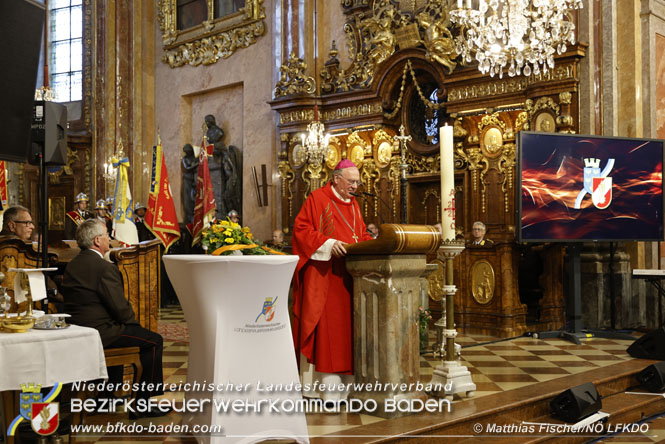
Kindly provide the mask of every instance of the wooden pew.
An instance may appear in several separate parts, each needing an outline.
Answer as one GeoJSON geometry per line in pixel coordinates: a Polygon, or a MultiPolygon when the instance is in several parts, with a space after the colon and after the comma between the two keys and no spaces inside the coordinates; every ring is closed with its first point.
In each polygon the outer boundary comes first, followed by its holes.
{"type": "Polygon", "coordinates": [[[160,251],[161,241],[155,240],[145,241],[130,247],[112,249],[110,253],[111,260],[116,263],[123,277],[123,283],[125,294],[131,305],[140,324],[145,328],[154,332],[158,332],[158,313],[160,305],[160,262],[161,258],[160,251]]]}
{"type": "MultiPolygon", "coordinates": [[[[114,248],[109,252],[110,258],[118,267],[123,277],[123,283],[125,296],[129,301],[140,324],[145,328],[154,332],[158,332],[158,312],[160,305],[160,264],[161,256],[159,240],[150,240],[131,247],[114,248]]],[[[34,251],[31,244],[25,243],[17,239],[0,239],[0,270],[8,276],[3,286],[10,287],[9,282],[13,282],[13,274],[5,271],[9,268],[36,268],[39,257],[38,252],[34,251]]],[[[66,266],[80,251],[75,245],[68,243],[58,243],[57,247],[49,248],[50,265],[59,269],[59,273],[63,274],[66,266]]]]}

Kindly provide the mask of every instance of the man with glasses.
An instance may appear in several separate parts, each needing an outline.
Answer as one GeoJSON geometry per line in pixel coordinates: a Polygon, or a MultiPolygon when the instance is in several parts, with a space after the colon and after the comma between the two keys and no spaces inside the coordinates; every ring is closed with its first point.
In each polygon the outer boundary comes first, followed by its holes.
{"type": "MultiPolygon", "coordinates": [[[[147,398],[164,394],[161,385],[163,381],[162,357],[163,345],[162,336],[144,328],[137,322],[133,309],[125,297],[123,286],[123,278],[117,266],[102,258],[110,249],[110,240],[105,224],[97,219],[90,219],[83,222],[76,230],[76,240],[81,251],[66,267],[62,284],[65,303],[65,312],[71,315],[71,323],[97,329],[105,348],[140,347],[140,358],[143,369],[140,383],[146,383],[138,389],[137,398],[147,398]]],[[[157,409],[149,412],[134,413],[130,412],[130,418],[163,416],[166,412],[157,409]]]]}
{"type": "MultiPolygon", "coordinates": [[[[326,384],[338,384],[342,382],[342,375],[352,375],[353,369],[352,293],[353,281],[345,266],[346,245],[371,239],[363,220],[360,208],[354,197],[357,188],[361,183],[358,170],[352,162],[345,159],[338,164],[333,172],[332,182],[312,192],[303,205],[294,223],[293,236],[293,253],[298,255],[299,259],[294,278],[293,332],[296,351],[302,354],[321,373],[313,377],[326,384]]],[[[324,400],[336,401],[345,394],[326,391],[322,393],[324,400]]]]}
{"type": "Polygon", "coordinates": [[[13,236],[18,238],[26,242],[31,242],[31,237],[35,227],[28,209],[22,206],[17,205],[9,208],[3,213],[3,223],[0,235],[13,236]]]}

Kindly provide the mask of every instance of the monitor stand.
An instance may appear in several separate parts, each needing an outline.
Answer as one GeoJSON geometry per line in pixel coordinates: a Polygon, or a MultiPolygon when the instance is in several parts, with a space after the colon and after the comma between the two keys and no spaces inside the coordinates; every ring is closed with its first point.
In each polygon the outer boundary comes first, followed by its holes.
{"type": "Polygon", "coordinates": [[[569,282],[568,301],[566,310],[568,315],[572,316],[572,328],[568,330],[541,332],[534,333],[533,337],[537,339],[560,338],[567,340],[581,346],[580,339],[586,339],[595,337],[599,338],[636,340],[632,335],[623,332],[587,329],[582,329],[581,304],[581,278],[580,255],[582,243],[570,243],[567,247],[567,251],[569,258],[568,268],[570,281],[569,282]]]}

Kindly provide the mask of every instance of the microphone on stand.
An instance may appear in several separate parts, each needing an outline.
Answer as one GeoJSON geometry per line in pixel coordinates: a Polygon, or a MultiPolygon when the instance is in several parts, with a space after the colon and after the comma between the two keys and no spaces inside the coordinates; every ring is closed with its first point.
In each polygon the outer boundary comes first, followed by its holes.
{"type": "MultiPolygon", "coordinates": [[[[360,192],[362,193],[350,193],[353,195],[357,197],[362,197],[366,196],[373,197],[375,200],[378,196],[379,201],[389,209],[390,209],[389,205],[378,195],[377,194],[364,191],[360,192]]],[[[382,217],[380,211],[378,213],[380,224],[383,224],[384,222],[382,217]]]]}

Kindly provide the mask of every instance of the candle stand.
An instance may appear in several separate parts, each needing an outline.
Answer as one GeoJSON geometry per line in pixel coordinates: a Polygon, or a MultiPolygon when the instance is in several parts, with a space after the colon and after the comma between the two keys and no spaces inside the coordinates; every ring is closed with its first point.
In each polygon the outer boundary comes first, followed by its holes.
{"type": "Polygon", "coordinates": [[[454,296],[457,290],[453,282],[453,259],[464,250],[464,241],[444,240],[436,255],[445,261],[445,268],[446,276],[443,288],[446,304],[445,322],[441,319],[435,324],[438,330],[436,335],[442,342],[435,345],[435,352],[441,353],[443,361],[434,370],[431,382],[434,386],[439,383],[443,389],[433,392],[434,396],[444,397],[451,401],[454,394],[459,393],[472,398],[475,393],[476,387],[467,368],[460,363],[461,353],[455,353],[455,338],[457,334],[454,322],[454,296]],[[442,345],[445,338],[445,347],[442,345]],[[445,350],[445,358],[442,354],[445,350]]]}

